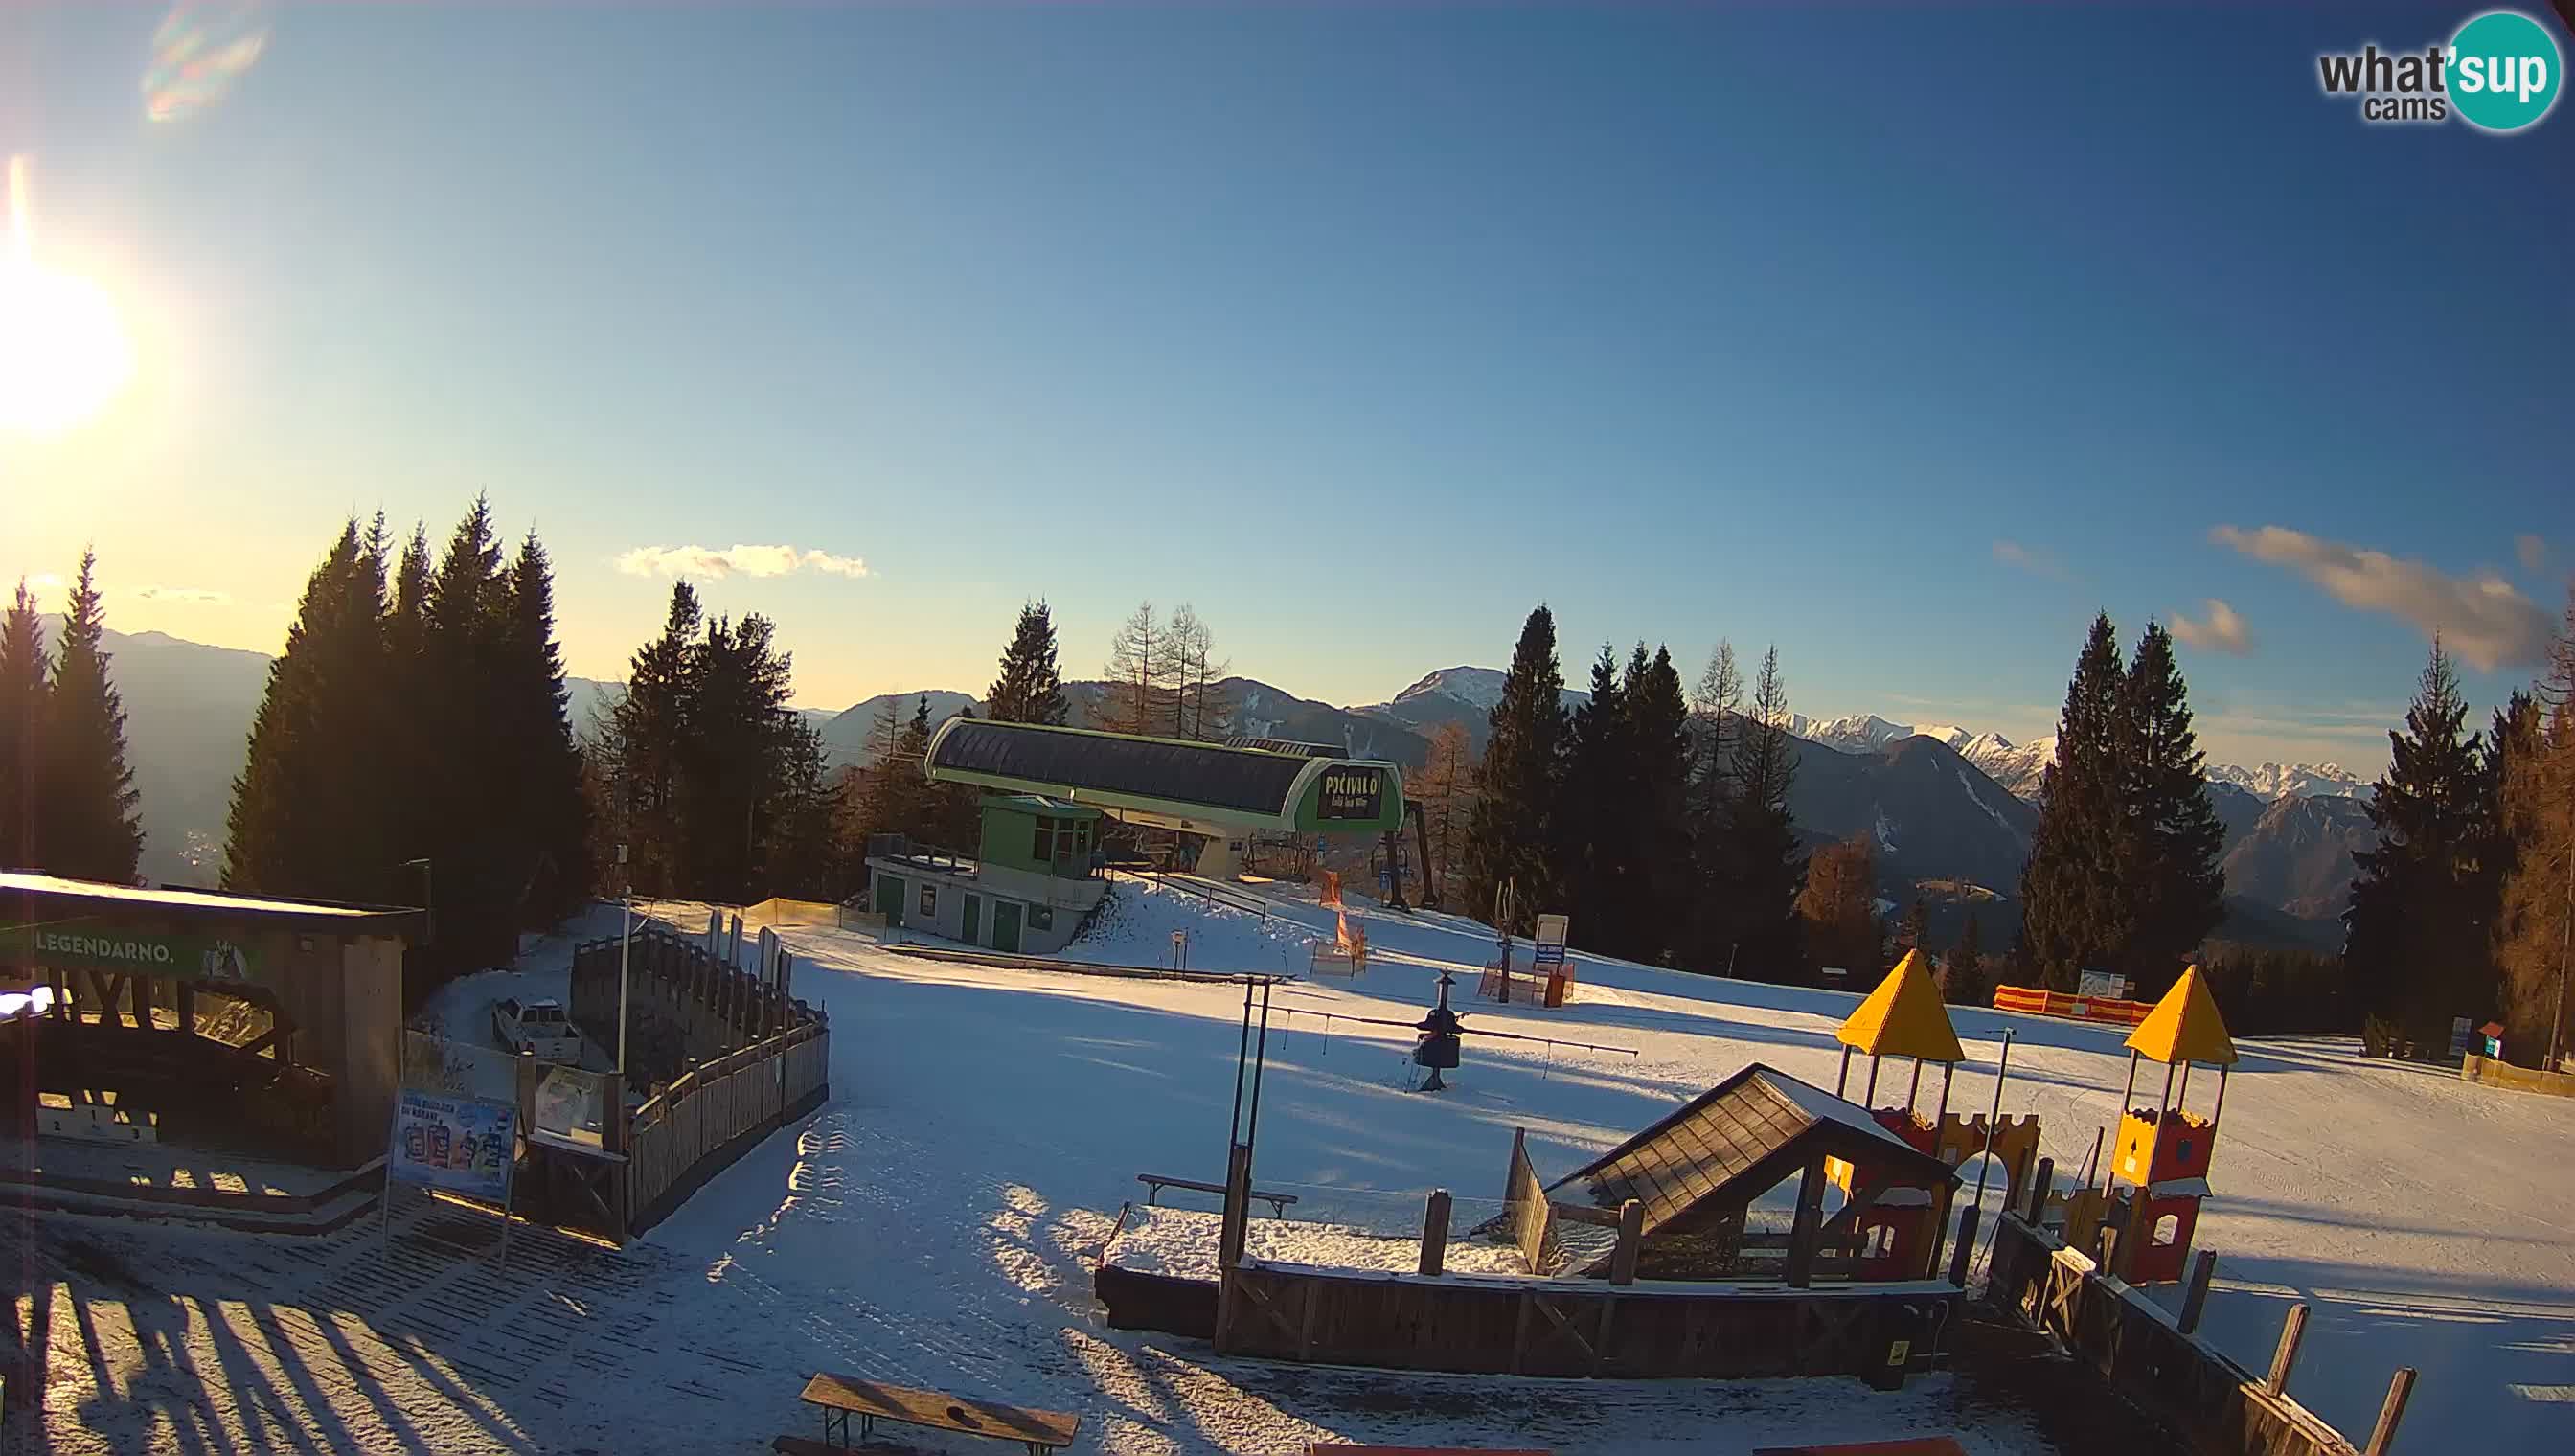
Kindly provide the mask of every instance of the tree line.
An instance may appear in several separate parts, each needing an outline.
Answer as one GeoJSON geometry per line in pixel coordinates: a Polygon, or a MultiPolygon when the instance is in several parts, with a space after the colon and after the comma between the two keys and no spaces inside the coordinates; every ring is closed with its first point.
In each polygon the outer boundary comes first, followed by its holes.
{"type": "Polygon", "coordinates": [[[1566,912],[1573,942],[1586,949],[1654,963],[1782,979],[1804,969],[1794,905],[1805,866],[1786,799],[1794,771],[1785,683],[1773,648],[1746,693],[1729,645],[1720,644],[1694,690],[1685,694],[1667,649],[1636,645],[1623,662],[1605,643],[1592,665],[1589,701],[1567,713],[1553,617],[1542,604],[1525,621],[1489,723],[1489,737],[1463,813],[1455,811],[1462,737],[1434,741],[1425,812],[1435,814],[1439,837],[1455,844],[1455,881],[1468,914],[1499,917],[1513,932],[1528,933],[1538,912],[1566,912]]]}
{"type": "Polygon", "coordinates": [[[2568,1006],[2569,931],[2575,928],[2575,589],[2539,680],[2497,709],[2485,729],[2472,729],[2454,665],[2436,638],[2401,728],[2390,732],[2391,759],[2368,804],[2378,844],[2362,854],[2345,913],[2344,968],[2372,1050],[2444,1051],[2454,1017],[2502,1022],[2506,1058],[2531,1066],[2575,1042],[2575,1006],[2568,1006]]]}
{"type": "Polygon", "coordinates": [[[134,884],[144,841],[126,747],[124,710],[112,679],[94,551],[83,553],[57,644],[49,644],[43,617],[23,579],[0,626],[0,867],[39,870],[67,877],[134,884]]]}
{"type": "Polygon", "coordinates": [[[593,880],[583,758],[570,728],[549,558],[533,531],[505,558],[487,499],[476,499],[434,559],[422,526],[397,550],[381,516],[366,527],[347,519],[308,580],[283,652],[272,663],[232,795],[222,877],[225,888],[356,902],[430,904],[434,930],[407,965],[406,992],[417,998],[443,975],[511,959],[519,930],[554,924],[589,896],[593,880]]]}

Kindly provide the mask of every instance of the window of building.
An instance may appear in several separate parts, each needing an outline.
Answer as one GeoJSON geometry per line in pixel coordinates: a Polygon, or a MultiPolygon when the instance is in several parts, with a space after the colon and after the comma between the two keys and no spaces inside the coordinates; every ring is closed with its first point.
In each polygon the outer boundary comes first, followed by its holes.
{"type": "Polygon", "coordinates": [[[936,886],[925,882],[921,886],[918,899],[919,913],[925,916],[935,915],[936,911],[936,886]]]}
{"type": "Polygon", "coordinates": [[[1054,917],[1052,905],[1032,903],[1027,908],[1027,921],[1030,928],[1040,930],[1052,930],[1054,917]]]}
{"type": "Polygon", "coordinates": [[[1042,817],[1035,819],[1033,851],[1034,857],[1041,862],[1051,861],[1055,855],[1056,825],[1054,820],[1042,817]]]}

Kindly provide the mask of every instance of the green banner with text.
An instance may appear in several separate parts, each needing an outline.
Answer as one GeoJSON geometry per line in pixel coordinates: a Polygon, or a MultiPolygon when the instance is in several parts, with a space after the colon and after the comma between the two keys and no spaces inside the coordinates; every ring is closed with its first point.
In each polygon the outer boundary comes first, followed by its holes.
{"type": "Polygon", "coordinates": [[[79,966],[191,980],[246,982],[255,978],[247,946],[215,937],[170,934],[102,926],[38,926],[0,933],[0,953],[22,946],[31,950],[35,965],[61,967],[79,966]]]}

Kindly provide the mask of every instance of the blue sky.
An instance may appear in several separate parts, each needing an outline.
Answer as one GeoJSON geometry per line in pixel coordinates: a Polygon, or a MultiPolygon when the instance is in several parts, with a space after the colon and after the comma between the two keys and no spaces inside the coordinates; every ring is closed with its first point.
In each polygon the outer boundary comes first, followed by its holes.
{"type": "Polygon", "coordinates": [[[2422,48],[2474,8],[2121,9],[1242,7],[286,8],[231,84],[153,120],[141,89],[161,12],[139,7],[0,14],[0,150],[31,160],[35,260],[106,288],[134,338],[134,381],[86,427],[0,441],[0,573],[59,574],[94,540],[120,627],[274,650],[303,577],[346,511],[449,524],[476,490],[552,547],[573,671],[610,678],[659,621],[670,578],[620,569],[639,548],[791,547],[797,571],[703,583],[716,609],[777,618],[812,705],[934,685],[979,691],[1024,597],[1055,603],[1071,675],[1089,675],[1137,599],[1194,603],[1239,671],[1335,703],[1379,701],[1432,667],[1502,662],[1530,604],[1553,604],[1575,678],[1598,641],[1662,640],[1693,667],[1717,637],[1780,647],[1796,709],[2046,732],[2090,612],[2195,623],[2184,661],[2214,753],[2377,766],[2435,621],[2474,652],[2480,702],[2521,681],[2575,564],[2566,350],[2575,333],[2575,112],[2518,135],[2368,126],[2314,84],[2319,49],[2422,48]]]}

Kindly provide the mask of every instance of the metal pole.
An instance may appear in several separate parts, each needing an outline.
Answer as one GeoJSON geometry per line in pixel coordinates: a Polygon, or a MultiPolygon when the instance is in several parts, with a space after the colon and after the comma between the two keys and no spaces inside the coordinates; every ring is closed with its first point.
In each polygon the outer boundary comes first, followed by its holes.
{"type": "Polygon", "coordinates": [[[626,896],[621,897],[622,919],[616,1062],[619,1098],[622,1104],[627,1088],[626,1082],[629,1006],[628,998],[633,922],[630,885],[626,896]]]}
{"type": "Polygon", "coordinates": [[[1975,1204],[1980,1208],[1981,1198],[1992,1163],[1990,1156],[2004,1082],[2007,1077],[2008,1062],[2015,1030],[2007,1027],[1999,1058],[1997,1076],[1987,1122],[1985,1142],[1975,1193],[1975,1204]]]}
{"type": "Polygon", "coordinates": [[[1262,1086],[1266,1069],[1266,1049],[1271,1007],[1271,985],[1266,981],[1262,984],[1260,1033],[1256,1048],[1249,1122],[1245,1141],[1248,1148],[1256,1144],[1262,1086]]]}
{"type": "Polygon", "coordinates": [[[1918,1056],[1913,1059],[1913,1064],[1905,1106],[1905,1110],[1909,1113],[1913,1112],[1917,1101],[1922,1062],[1918,1056]]]}
{"type": "Polygon", "coordinates": [[[2132,1107],[2134,1083],[2138,1066],[2138,1053],[2131,1051],[2129,1060],[2127,1081],[2122,1093],[2119,1105],[2122,1116],[2132,1107]]]}
{"type": "Polygon", "coordinates": [[[1874,1095],[1881,1058],[1873,1053],[1870,1058],[1869,1067],[1869,1074],[1863,1100],[1865,1106],[1874,1107],[1874,1095]]]}
{"type": "Polygon", "coordinates": [[[1848,1070],[1852,1049],[1850,1045],[1844,1044],[1841,1051],[1835,1091],[1836,1098],[1845,1096],[1848,1070]]]}

